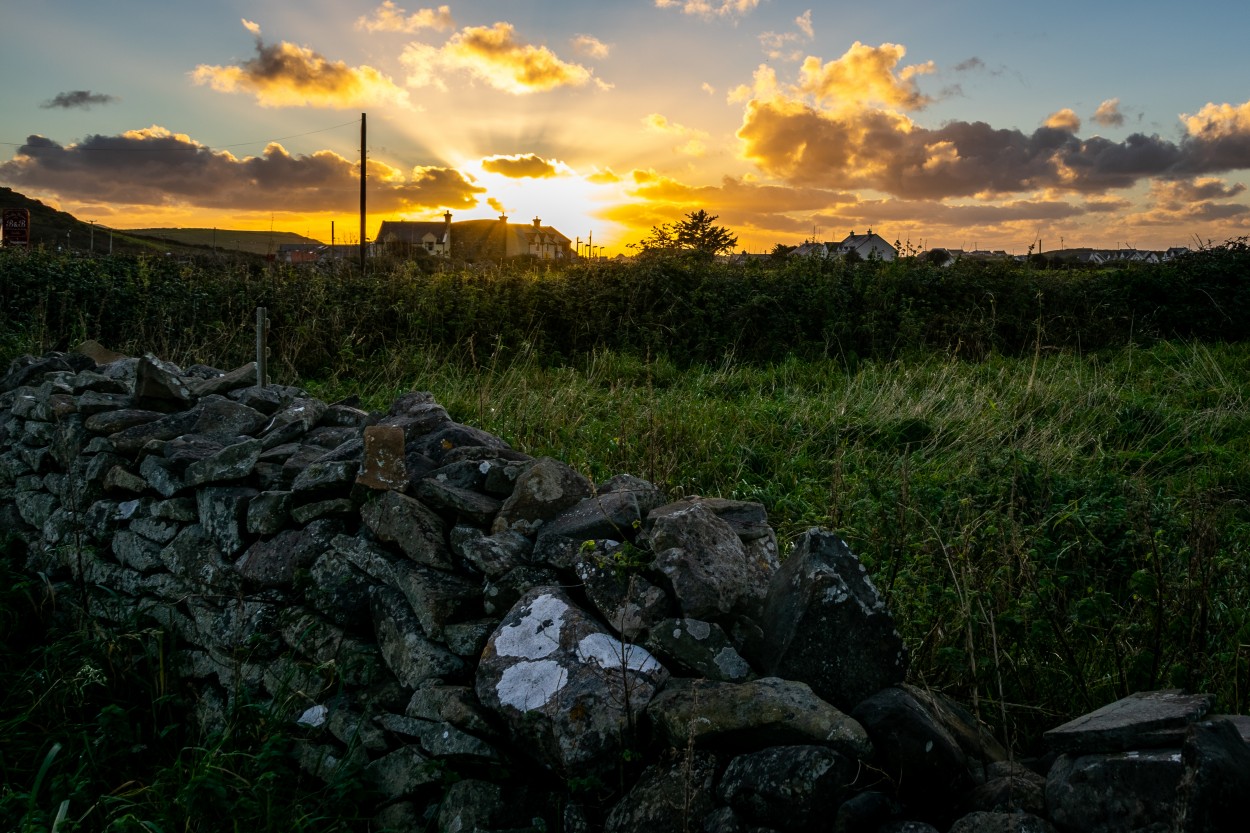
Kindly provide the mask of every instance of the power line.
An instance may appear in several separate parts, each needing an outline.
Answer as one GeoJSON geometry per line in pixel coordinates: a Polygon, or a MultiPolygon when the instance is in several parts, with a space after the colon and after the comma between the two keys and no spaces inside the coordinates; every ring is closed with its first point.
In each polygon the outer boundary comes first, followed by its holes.
{"type": "Polygon", "coordinates": [[[324,132],[337,129],[351,125],[359,124],[362,120],[358,118],[347,122],[329,127],[308,131],[303,133],[290,135],[267,140],[261,140],[250,142],[243,142],[218,146],[223,149],[258,144],[267,144],[324,132]]]}
{"type": "MultiPolygon", "coordinates": [[[[205,144],[200,146],[209,150],[221,150],[252,145],[268,144],[334,130],[360,123],[360,119],[354,119],[348,122],[300,133],[270,139],[239,142],[216,146],[205,144]]],[[[139,152],[159,152],[164,149],[138,146],[118,147],[85,147],[77,144],[74,149],[78,151],[139,152]]],[[[0,146],[22,147],[27,146],[28,142],[15,143],[17,142],[0,141],[0,146]]],[[[101,137],[105,138],[121,138],[119,137],[101,137]]],[[[67,146],[61,146],[63,150],[67,146]]]]}

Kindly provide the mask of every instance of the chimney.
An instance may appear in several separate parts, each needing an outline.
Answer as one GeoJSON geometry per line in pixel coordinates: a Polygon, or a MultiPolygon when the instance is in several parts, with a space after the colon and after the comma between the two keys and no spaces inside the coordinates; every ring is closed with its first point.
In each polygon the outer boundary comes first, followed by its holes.
{"type": "Polygon", "coordinates": [[[446,252],[449,248],[451,240],[451,233],[452,215],[449,210],[444,213],[444,237],[443,241],[444,251],[446,252]]]}
{"type": "Polygon", "coordinates": [[[507,215],[502,213],[499,217],[499,221],[502,223],[506,224],[508,219],[507,215]]]}
{"type": "Polygon", "coordinates": [[[541,229],[541,221],[539,217],[535,217],[533,221],[533,226],[535,230],[541,229]]]}

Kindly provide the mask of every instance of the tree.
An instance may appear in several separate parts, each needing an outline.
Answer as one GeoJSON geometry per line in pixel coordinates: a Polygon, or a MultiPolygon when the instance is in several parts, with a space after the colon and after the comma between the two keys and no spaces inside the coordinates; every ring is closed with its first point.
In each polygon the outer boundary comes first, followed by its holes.
{"type": "Polygon", "coordinates": [[[676,224],[675,235],[679,247],[714,255],[733,250],[737,243],[737,236],[733,234],[725,227],[714,225],[717,215],[709,215],[703,208],[688,214],[686,218],[676,224]]]}
{"type": "Polygon", "coordinates": [[[770,252],[770,260],[776,263],[784,263],[790,256],[796,247],[787,245],[782,243],[777,243],[770,252]]]}
{"type": "Polygon", "coordinates": [[[639,250],[643,255],[674,251],[696,252],[709,258],[723,252],[731,251],[737,246],[737,237],[726,227],[715,225],[718,215],[711,215],[701,208],[688,214],[680,221],[653,227],[645,239],[629,246],[639,250]]]}

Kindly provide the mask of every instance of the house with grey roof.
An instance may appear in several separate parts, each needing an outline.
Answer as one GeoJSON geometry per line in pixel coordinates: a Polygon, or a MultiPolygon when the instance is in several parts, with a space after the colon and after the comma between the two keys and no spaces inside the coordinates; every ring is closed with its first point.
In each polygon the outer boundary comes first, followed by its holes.
{"type": "Polygon", "coordinates": [[[527,256],[541,260],[558,260],[571,261],[575,256],[570,239],[553,227],[543,224],[538,217],[529,224],[509,223],[507,215],[502,215],[496,220],[468,220],[453,222],[451,212],[446,212],[442,222],[383,221],[376,238],[377,250],[409,257],[417,250],[424,250],[428,255],[447,258],[453,257],[470,262],[497,261],[527,256]]]}
{"type": "Polygon", "coordinates": [[[866,234],[855,235],[854,231],[840,242],[818,242],[809,240],[798,246],[789,254],[793,257],[814,257],[821,258],[854,256],[862,260],[875,259],[885,261],[895,260],[898,254],[896,248],[870,229],[866,234]]]}
{"type": "Polygon", "coordinates": [[[375,247],[387,253],[402,256],[410,256],[417,250],[423,250],[429,255],[447,258],[451,256],[452,237],[452,216],[449,211],[444,214],[444,221],[383,221],[375,239],[375,247]]]}
{"type": "Polygon", "coordinates": [[[897,258],[898,253],[894,246],[869,229],[866,234],[858,235],[853,231],[840,243],[836,247],[832,253],[836,255],[846,256],[852,253],[863,260],[875,259],[885,261],[892,261],[897,258]]]}

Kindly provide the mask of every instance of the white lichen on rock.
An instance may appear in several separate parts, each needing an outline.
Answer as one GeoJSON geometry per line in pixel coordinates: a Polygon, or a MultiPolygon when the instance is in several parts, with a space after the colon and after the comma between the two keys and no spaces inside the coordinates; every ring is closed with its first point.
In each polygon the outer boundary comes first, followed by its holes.
{"type": "Polygon", "coordinates": [[[626,669],[646,673],[660,668],[660,664],[651,653],[641,646],[625,643],[606,633],[592,633],[583,638],[577,645],[577,657],[583,662],[596,661],[600,667],[607,669],[625,667],[626,669]]]}
{"type": "Polygon", "coordinates": [[[707,639],[711,633],[711,627],[709,623],[695,619],[688,618],[682,620],[687,632],[695,639],[701,641],[707,639]]]}
{"type": "Polygon", "coordinates": [[[523,712],[544,708],[566,684],[568,677],[566,670],[555,660],[540,660],[532,662],[521,662],[506,669],[495,688],[501,703],[523,712]]]}
{"type": "Polygon", "coordinates": [[[534,600],[525,616],[513,625],[501,629],[494,642],[495,651],[498,655],[536,660],[546,657],[558,650],[564,613],[569,609],[566,603],[551,595],[542,595],[534,600]]]}
{"type": "Polygon", "coordinates": [[[714,659],[715,664],[722,673],[726,679],[735,680],[746,678],[750,672],[750,667],[746,662],[733,648],[726,646],[717,653],[714,659]]]}

